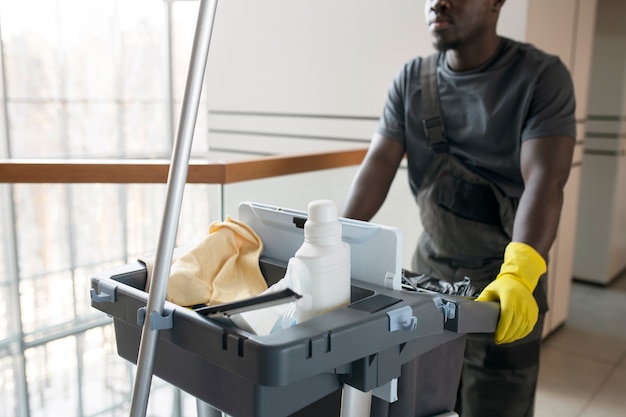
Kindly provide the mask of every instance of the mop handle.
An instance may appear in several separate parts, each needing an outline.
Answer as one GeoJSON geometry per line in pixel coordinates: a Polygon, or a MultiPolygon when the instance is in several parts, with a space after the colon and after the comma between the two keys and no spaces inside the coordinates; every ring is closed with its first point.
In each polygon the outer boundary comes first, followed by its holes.
{"type": "Polygon", "coordinates": [[[158,326],[151,326],[153,314],[163,315],[169,275],[186,181],[196,120],[197,116],[217,5],[217,0],[200,0],[194,38],[177,133],[168,174],[166,199],[156,256],[151,287],[148,297],[146,317],[143,326],[137,361],[136,376],[131,403],[130,417],[145,417],[151,385],[158,337],[158,326]]]}

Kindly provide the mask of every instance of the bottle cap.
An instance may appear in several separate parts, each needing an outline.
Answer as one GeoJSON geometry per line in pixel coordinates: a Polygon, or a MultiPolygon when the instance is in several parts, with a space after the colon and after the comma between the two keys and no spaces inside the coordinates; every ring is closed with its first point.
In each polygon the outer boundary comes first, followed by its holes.
{"type": "Polygon", "coordinates": [[[340,240],[342,233],[341,223],[338,221],[337,206],[335,202],[331,200],[314,200],[309,203],[308,208],[308,218],[305,223],[304,230],[305,239],[309,241],[313,241],[317,243],[334,243],[339,238],[340,240]]]}

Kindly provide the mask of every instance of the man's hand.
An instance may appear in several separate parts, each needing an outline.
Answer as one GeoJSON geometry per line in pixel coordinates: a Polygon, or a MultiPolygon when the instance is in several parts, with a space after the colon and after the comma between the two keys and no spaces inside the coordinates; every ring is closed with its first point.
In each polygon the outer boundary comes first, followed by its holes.
{"type": "Polygon", "coordinates": [[[538,306],[533,296],[533,292],[541,275],[546,272],[546,261],[531,246],[520,242],[511,242],[506,248],[503,262],[500,272],[494,281],[489,284],[481,293],[475,301],[500,301],[500,315],[494,339],[497,344],[510,343],[527,336],[533,330],[538,318],[538,306]]]}

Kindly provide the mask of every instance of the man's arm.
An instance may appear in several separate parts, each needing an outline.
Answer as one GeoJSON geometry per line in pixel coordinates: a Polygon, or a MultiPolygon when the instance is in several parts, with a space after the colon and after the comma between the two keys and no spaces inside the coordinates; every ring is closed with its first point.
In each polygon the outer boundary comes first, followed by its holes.
{"type": "Polygon", "coordinates": [[[513,233],[513,241],[525,243],[533,247],[545,260],[555,239],[560,218],[563,201],[563,190],[569,176],[575,144],[575,140],[570,137],[546,137],[524,141],[521,148],[521,170],[525,185],[515,219],[513,233]]]}
{"type": "Polygon", "coordinates": [[[352,183],[345,202],[342,217],[368,221],[374,216],[383,203],[405,152],[403,145],[400,143],[375,133],[368,151],[352,183]]]}
{"type": "Polygon", "coordinates": [[[538,306],[532,294],[540,278],[546,271],[546,264],[545,260],[555,238],[559,222],[563,201],[563,189],[569,175],[575,141],[570,137],[547,137],[528,140],[523,143],[521,153],[521,168],[525,186],[515,219],[512,242],[505,248],[504,259],[499,275],[480,294],[476,301],[500,301],[500,316],[495,335],[496,343],[510,343],[526,336],[533,330],[538,318],[538,306]]]}

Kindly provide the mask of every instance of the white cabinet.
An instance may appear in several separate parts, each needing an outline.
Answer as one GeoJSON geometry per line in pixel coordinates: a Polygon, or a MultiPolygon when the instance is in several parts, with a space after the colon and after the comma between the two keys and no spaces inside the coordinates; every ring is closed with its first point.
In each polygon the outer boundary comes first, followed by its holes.
{"type": "Polygon", "coordinates": [[[603,285],[608,284],[626,268],[626,131],[625,127],[626,113],[626,27],[624,21],[626,14],[626,3],[622,0],[599,0],[597,29],[595,39],[588,108],[588,120],[585,141],[585,152],[582,169],[580,213],[578,219],[578,238],[576,244],[574,278],[603,285]]]}

